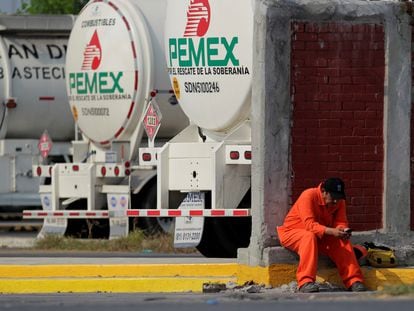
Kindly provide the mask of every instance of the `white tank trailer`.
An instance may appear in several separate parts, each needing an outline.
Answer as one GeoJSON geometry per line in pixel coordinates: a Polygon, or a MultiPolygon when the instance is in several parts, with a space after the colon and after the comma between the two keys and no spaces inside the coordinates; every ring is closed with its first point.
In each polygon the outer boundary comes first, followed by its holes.
{"type": "Polygon", "coordinates": [[[65,87],[65,61],[68,38],[74,22],[74,16],[24,16],[0,15],[0,173],[0,214],[3,219],[18,217],[24,208],[40,208],[39,183],[45,183],[44,179],[33,178],[32,166],[39,156],[38,142],[42,135],[46,130],[53,143],[47,161],[62,161],[69,160],[70,152],[70,142],[74,137],[75,129],[68,103],[65,87]]]}
{"type": "Polygon", "coordinates": [[[146,220],[147,225],[162,224],[162,217],[175,217],[174,243],[178,247],[196,246],[203,255],[211,257],[236,257],[238,248],[248,246],[251,232],[250,203],[251,168],[251,130],[250,123],[253,21],[253,5],[251,0],[228,1],[216,0],[104,0],[89,2],[77,19],[69,41],[67,63],[67,87],[72,113],[83,135],[83,140],[74,143],[74,161],[71,165],[58,164],[40,169],[46,174],[51,173],[51,185],[41,187],[44,211],[40,213],[25,212],[26,217],[45,219],[41,235],[47,233],[67,234],[71,226],[68,221],[87,218],[89,223],[104,219],[109,223],[109,238],[126,235],[132,219],[146,220]],[[156,134],[155,139],[143,139],[143,122],[150,137],[156,134]],[[160,111],[162,115],[161,125],[158,132],[160,111]]]}

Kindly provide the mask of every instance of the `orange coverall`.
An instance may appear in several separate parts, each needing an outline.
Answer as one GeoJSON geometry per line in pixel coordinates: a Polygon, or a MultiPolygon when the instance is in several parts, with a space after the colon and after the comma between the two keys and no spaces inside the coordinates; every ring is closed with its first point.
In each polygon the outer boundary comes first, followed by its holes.
{"type": "Polygon", "coordinates": [[[347,228],[348,224],[346,212],[345,200],[340,200],[333,206],[326,206],[322,197],[321,185],[318,187],[305,190],[300,196],[287,215],[282,226],[277,227],[277,231],[281,244],[285,247],[297,253],[300,258],[296,276],[299,288],[307,282],[315,282],[318,262],[318,254],[321,253],[329,256],[335,263],[346,288],[349,288],[354,282],[358,281],[363,282],[363,276],[350,241],[325,234],[325,227],[340,228],[347,228]]]}

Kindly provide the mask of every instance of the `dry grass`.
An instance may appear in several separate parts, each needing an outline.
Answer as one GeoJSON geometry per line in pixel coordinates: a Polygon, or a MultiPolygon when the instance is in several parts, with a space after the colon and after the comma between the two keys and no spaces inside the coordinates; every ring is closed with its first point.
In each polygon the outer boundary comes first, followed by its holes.
{"type": "Polygon", "coordinates": [[[174,248],[172,235],[164,234],[158,234],[148,237],[141,231],[133,231],[126,237],[110,240],[97,240],[93,239],[89,240],[71,238],[52,235],[47,236],[43,239],[38,240],[33,248],[40,250],[73,251],[98,251],[121,252],[172,253],[195,253],[198,251],[194,248],[188,248],[182,249],[178,248],[174,248]]]}

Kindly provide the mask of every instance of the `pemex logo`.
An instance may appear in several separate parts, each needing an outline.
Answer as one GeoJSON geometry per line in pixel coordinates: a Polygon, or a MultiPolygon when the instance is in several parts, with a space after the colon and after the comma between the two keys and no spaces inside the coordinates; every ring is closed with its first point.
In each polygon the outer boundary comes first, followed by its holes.
{"type": "MultiPolygon", "coordinates": [[[[69,72],[69,81],[70,95],[75,94],[79,95],[108,94],[124,94],[124,89],[122,86],[122,78],[124,73],[121,71],[97,71],[101,64],[102,56],[102,49],[98,34],[96,29],[85,49],[83,55],[84,56],[80,72],[69,72]]],[[[89,100],[89,97],[84,97],[84,100],[89,100]]],[[[75,100],[80,100],[80,97],[75,100]]]]}
{"type": "Polygon", "coordinates": [[[211,14],[209,0],[191,0],[187,12],[187,22],[186,27],[184,33],[184,37],[192,37],[196,36],[201,37],[205,35],[209,27],[210,21],[210,12],[211,14]]]}
{"type": "Polygon", "coordinates": [[[96,70],[99,66],[101,62],[102,52],[101,46],[98,35],[97,31],[96,29],[89,43],[86,47],[84,53],[83,52],[84,57],[82,65],[81,70],[96,70]]]}
{"type": "MultiPolygon", "coordinates": [[[[238,55],[234,51],[239,42],[239,37],[230,35],[226,36],[224,31],[218,36],[213,34],[210,36],[206,36],[211,23],[212,10],[216,10],[220,7],[218,4],[211,6],[208,0],[190,0],[187,9],[187,21],[184,32],[183,37],[178,37],[172,36],[168,38],[168,50],[169,60],[166,64],[169,66],[170,74],[175,74],[173,68],[186,67],[220,67],[239,66],[239,60],[238,55]]],[[[214,16],[218,22],[220,17],[226,17],[226,14],[214,16]]]]}

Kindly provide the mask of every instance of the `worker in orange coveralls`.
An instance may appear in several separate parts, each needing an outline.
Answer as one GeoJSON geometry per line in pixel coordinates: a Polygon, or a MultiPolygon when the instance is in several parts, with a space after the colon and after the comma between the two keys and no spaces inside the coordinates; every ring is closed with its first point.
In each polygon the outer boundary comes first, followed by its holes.
{"type": "Polygon", "coordinates": [[[320,287],[315,283],[319,253],[327,255],[334,261],[345,286],[349,290],[358,292],[367,290],[363,283],[363,276],[349,239],[351,235],[347,220],[346,211],[344,182],[338,178],[329,178],[317,187],[304,190],[287,215],[282,226],[276,227],[281,245],[297,253],[300,257],[297,272],[297,279],[299,292],[318,292],[320,287]]]}

